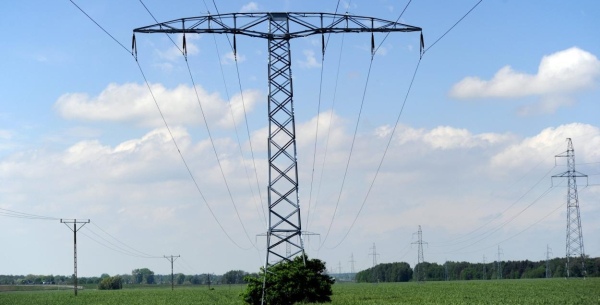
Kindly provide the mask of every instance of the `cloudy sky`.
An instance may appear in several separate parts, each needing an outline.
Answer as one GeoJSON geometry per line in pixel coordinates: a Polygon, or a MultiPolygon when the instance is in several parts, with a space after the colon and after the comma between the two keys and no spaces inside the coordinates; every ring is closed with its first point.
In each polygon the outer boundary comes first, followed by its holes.
{"type": "MultiPolygon", "coordinates": [[[[499,244],[506,260],[541,260],[548,244],[556,256],[565,256],[566,182],[549,178],[565,170],[565,160],[553,156],[566,150],[566,138],[573,138],[578,170],[590,176],[578,182],[586,254],[600,256],[600,147],[600,42],[597,38],[599,2],[583,1],[568,5],[561,1],[486,0],[424,55],[407,102],[372,190],[365,201],[419,59],[419,33],[392,33],[375,56],[344,189],[340,189],[352,142],[370,61],[370,34],[332,35],[323,62],[319,36],[292,40],[292,54],[303,227],[322,235],[306,241],[307,252],[349,272],[352,253],[358,270],[372,266],[369,249],[375,242],[380,262],[406,261],[413,265],[417,258],[413,235],[421,225],[426,242],[425,259],[432,262],[493,260],[499,244]],[[323,68],[323,89],[319,113],[319,76],[323,68]],[[317,122],[316,156],[313,160],[317,122]]],[[[175,271],[184,273],[223,272],[233,269],[256,271],[264,260],[265,239],[254,235],[265,232],[267,168],[266,40],[237,37],[241,93],[231,49],[225,36],[187,36],[188,56],[196,87],[192,85],[183,56],[163,34],[137,34],[138,60],[203,197],[199,193],[175,147],[134,59],[67,0],[0,3],[3,32],[0,98],[0,208],[49,217],[92,219],[78,234],[80,276],[123,273],[145,266],[159,273],[170,272],[167,260],[145,256],[182,255],[175,271]],[[232,196],[228,194],[213,148],[217,153],[232,196]],[[201,113],[194,88],[202,102],[206,123],[201,113]],[[213,140],[209,139],[205,123],[209,125],[213,140]]],[[[56,220],[34,220],[0,216],[1,274],[72,274],[72,232],[56,220]]],[[[132,29],[155,23],[139,1],[80,1],[76,3],[124,45],[130,46],[132,29]]],[[[400,22],[422,27],[427,48],[477,2],[472,0],[450,1],[413,0],[400,22]]],[[[334,12],[337,1],[216,1],[220,12],[277,11],[334,12]]],[[[340,3],[340,12],[396,20],[408,1],[356,1],[340,3]]],[[[202,1],[149,1],[144,2],[159,21],[208,13],[202,1]]],[[[181,46],[182,36],[171,37],[181,46]]],[[[374,35],[378,45],[385,36],[374,35]]]]}

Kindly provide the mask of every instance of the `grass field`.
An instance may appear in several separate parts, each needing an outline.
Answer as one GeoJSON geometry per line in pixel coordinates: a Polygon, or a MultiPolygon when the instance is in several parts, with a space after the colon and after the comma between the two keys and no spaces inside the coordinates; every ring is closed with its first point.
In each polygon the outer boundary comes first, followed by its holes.
{"type": "MultiPolygon", "coordinates": [[[[478,304],[600,304],[600,278],[582,279],[521,280],[481,281],[431,282],[421,285],[414,283],[351,284],[334,284],[333,304],[478,304]]],[[[108,305],[117,304],[243,304],[238,296],[242,286],[216,286],[214,290],[209,291],[204,287],[176,287],[175,292],[165,288],[147,289],[125,289],[118,291],[83,290],[76,299],[72,296],[72,291],[20,291],[0,293],[0,304],[49,304],[104,304],[108,305]]]]}

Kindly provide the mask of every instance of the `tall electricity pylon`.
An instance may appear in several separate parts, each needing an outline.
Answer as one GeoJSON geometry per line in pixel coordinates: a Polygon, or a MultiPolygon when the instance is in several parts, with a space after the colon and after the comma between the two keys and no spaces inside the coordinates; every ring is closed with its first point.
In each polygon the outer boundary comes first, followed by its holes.
{"type": "Polygon", "coordinates": [[[567,138],[567,151],[555,156],[567,158],[567,171],[557,175],[552,176],[552,178],[568,178],[567,193],[567,219],[566,242],[566,264],[567,278],[570,277],[571,262],[571,258],[580,258],[582,266],[582,274],[585,278],[585,255],[583,238],[580,213],[577,186],[577,182],[576,178],[581,177],[587,178],[588,176],[575,170],[575,154],[571,138],[567,138]]]}
{"type": "Polygon", "coordinates": [[[546,278],[551,278],[550,261],[550,257],[552,254],[552,249],[547,244],[547,250],[545,254],[546,258],[546,274],[545,272],[546,278]]]}
{"type": "MultiPolygon", "coordinates": [[[[276,12],[271,13],[234,13],[202,16],[178,19],[134,29],[134,33],[152,33],[183,34],[183,53],[187,54],[185,34],[233,34],[233,52],[237,59],[236,35],[267,39],[269,56],[268,71],[268,119],[269,123],[268,148],[269,181],[268,186],[268,204],[269,210],[267,239],[262,298],[263,303],[269,269],[283,261],[289,261],[298,254],[305,254],[301,226],[296,141],[296,128],[294,112],[290,41],[295,38],[300,38],[315,35],[321,35],[323,57],[325,53],[325,34],[334,33],[371,33],[371,57],[375,52],[374,33],[407,32],[421,32],[421,55],[423,47],[422,28],[377,18],[350,15],[346,14],[276,12]],[[290,244],[291,250],[290,256],[277,247],[283,243],[290,244]],[[267,29],[259,29],[261,25],[267,29]]],[[[132,47],[136,50],[134,35],[132,47]]]]}
{"type": "Polygon", "coordinates": [[[485,280],[486,280],[487,276],[486,275],[486,258],[484,254],[483,257],[483,275],[482,279],[485,280]]]}
{"type": "Polygon", "coordinates": [[[505,255],[504,254],[503,251],[498,244],[497,262],[497,278],[498,280],[502,279],[502,265],[501,256],[505,255]]]}
{"type": "Polygon", "coordinates": [[[176,259],[180,257],[180,255],[174,256],[175,255],[166,256],[165,254],[164,258],[166,258],[171,264],[171,282],[172,290],[174,290],[174,279],[173,264],[176,259]]]}
{"type": "Polygon", "coordinates": [[[77,263],[77,233],[85,224],[90,223],[90,220],[84,221],[77,221],[76,219],[68,220],[60,219],[60,223],[64,223],[74,234],[74,275],[73,273],[74,279],[74,294],[75,298],[77,295],[78,289],[78,285],[77,270],[78,272],[77,263]],[[68,223],[69,224],[73,224],[73,228],[69,227],[68,223]],[[77,229],[77,224],[81,224],[82,225],[78,228],[77,229]]]}
{"type": "Polygon", "coordinates": [[[418,262],[416,266],[417,278],[417,282],[421,283],[426,281],[426,277],[424,268],[423,263],[424,265],[424,259],[423,244],[428,244],[427,242],[423,242],[422,237],[422,232],[420,224],[417,232],[412,235],[417,234],[418,238],[418,240],[417,241],[412,243],[413,244],[417,244],[418,246],[418,262]]]}
{"type": "Polygon", "coordinates": [[[376,247],[375,243],[373,243],[373,247],[369,248],[369,250],[372,250],[372,253],[369,254],[369,256],[373,256],[373,266],[374,268],[377,264],[377,256],[379,255],[381,255],[376,252],[376,247]]]}
{"type": "Polygon", "coordinates": [[[350,259],[351,268],[350,269],[352,274],[356,273],[355,272],[355,265],[354,265],[356,261],[354,259],[353,254],[352,252],[350,259]]]}
{"type": "Polygon", "coordinates": [[[444,266],[445,268],[445,280],[448,281],[449,281],[448,265],[447,263],[448,263],[447,259],[446,258],[444,266]]]}

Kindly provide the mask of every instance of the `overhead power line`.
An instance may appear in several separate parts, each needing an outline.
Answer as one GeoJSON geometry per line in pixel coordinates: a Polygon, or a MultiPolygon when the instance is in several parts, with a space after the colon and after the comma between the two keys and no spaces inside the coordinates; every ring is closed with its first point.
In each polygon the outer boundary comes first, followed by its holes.
{"type": "Polygon", "coordinates": [[[102,27],[90,16],[74,2],[72,0],[68,0],[72,3],[94,23],[116,42],[134,58],[137,65],[142,75],[148,89],[161,117],[164,124],[180,156],[193,182],[203,201],[209,210],[209,211],[213,218],[217,223],[221,230],[227,237],[231,242],[239,248],[246,250],[250,249],[252,247],[246,248],[241,246],[236,242],[232,238],[227,232],[222,225],[214,213],[214,212],[208,203],[188,165],[175,139],[155,97],[141,66],[134,55],[133,52],[129,52],[125,47],[108,32],[102,27]]]}
{"type": "Polygon", "coordinates": [[[375,183],[384,161],[397,128],[404,109],[409,95],[416,76],[420,65],[421,59],[419,59],[410,83],[402,105],[393,128],[380,161],[378,167],[372,180],[370,184],[367,192],[359,210],[352,223],[342,239],[333,247],[331,249],[337,248],[347,237],[354,226],[364,207],[370,195],[372,189],[375,183]]]}
{"type": "Polygon", "coordinates": [[[324,239],[319,249],[325,244],[330,233],[337,211],[341,197],[344,188],[347,175],[352,156],[354,146],[362,112],[363,108],[369,81],[370,75],[372,70],[372,66],[374,57],[372,53],[366,80],[360,105],[359,111],[351,144],[350,151],[346,164],[339,193],[337,197],[335,208],[326,234],[324,239]]]}
{"type": "Polygon", "coordinates": [[[486,239],[504,227],[515,219],[548,194],[555,188],[551,187],[547,189],[538,197],[527,206],[516,214],[514,215],[506,221],[499,225],[485,232],[478,236],[483,236],[482,238],[466,246],[453,250],[436,254],[451,254],[471,247],[486,239]]]}
{"type": "Polygon", "coordinates": [[[423,50],[423,54],[424,54],[438,42],[443,38],[457,25],[468,15],[484,0],[480,0],[464,15],[452,26],[440,37],[436,40],[430,46],[423,50]]]}
{"type": "MultiPolygon", "coordinates": [[[[96,224],[94,223],[90,223],[93,225],[98,229],[120,244],[136,252],[143,256],[160,258],[162,257],[160,256],[148,254],[144,252],[138,250],[124,243],[106,231],[96,224]]],[[[88,228],[87,229],[91,231],[88,226],[88,228]]]]}
{"type": "MultiPolygon", "coordinates": [[[[181,55],[184,57],[189,74],[195,94],[202,116],[213,151],[216,159],[224,182],[230,199],[234,208],[237,217],[247,238],[253,247],[256,247],[252,241],[242,220],[240,215],[229,185],[222,166],[220,158],[216,149],[216,146],[213,139],[209,124],[204,111],[201,100],[198,93],[188,60],[188,58],[184,50],[181,55]]],[[[154,17],[147,7],[143,5],[153,18],[154,17]]],[[[236,133],[237,135],[237,127],[235,127],[236,133]]],[[[240,145],[240,152],[241,150],[241,143],[240,145]]],[[[227,90],[228,97],[229,95],[227,90]]],[[[154,20],[158,23],[158,21],[154,20]]],[[[235,119],[234,122],[235,126],[235,119]]],[[[216,46],[216,40],[215,43],[216,46]]],[[[217,50],[218,53],[218,47],[217,50]]],[[[233,119],[233,113],[232,116],[233,119]]],[[[243,159],[243,153],[242,156],[243,159]]]]}
{"type": "Polygon", "coordinates": [[[59,220],[60,218],[53,217],[40,215],[33,214],[16,211],[8,209],[0,208],[0,216],[5,217],[18,218],[36,220],[59,220]]]}
{"type": "MultiPolygon", "coordinates": [[[[251,184],[242,148],[241,142],[238,131],[237,126],[233,112],[233,108],[231,104],[231,100],[227,84],[225,78],[225,76],[221,61],[220,53],[215,36],[213,35],[214,43],[217,55],[223,82],[226,94],[231,116],[234,127],[235,132],[239,150],[242,160],[246,175],[250,188],[256,209],[257,207],[257,213],[259,208],[258,208],[252,185],[251,184]]],[[[177,48],[187,61],[187,57],[184,51],[181,50],[177,44],[173,41],[168,33],[165,33],[172,43],[177,48]]],[[[159,23],[147,6],[142,2],[144,1],[140,0],[139,1],[154,20],[157,23],[159,23]]],[[[261,220],[262,219],[266,227],[266,217],[264,213],[264,209],[262,209],[263,213],[261,220]]],[[[244,105],[243,97],[243,93],[241,89],[241,82],[240,85],[240,93],[242,98],[242,102],[244,105]]],[[[259,197],[261,201],[262,204],[262,197],[259,197]]],[[[245,105],[243,106],[245,114],[245,105]]],[[[207,10],[206,2],[204,2],[207,10]]],[[[237,57],[236,59],[236,66],[237,64],[237,57]]],[[[259,212],[259,219],[261,216],[259,212]]],[[[238,79],[239,77],[239,71],[238,73],[238,79]]],[[[216,9],[216,3],[215,6],[216,9]]],[[[259,190],[260,193],[260,187],[259,190]]]]}
{"type": "Polygon", "coordinates": [[[510,205],[501,212],[486,222],[482,225],[471,231],[466,234],[454,239],[443,242],[433,243],[436,244],[444,244],[451,243],[454,245],[463,243],[476,238],[485,234],[485,233],[466,239],[462,241],[454,242],[461,239],[464,237],[468,236],[477,231],[481,229],[500,217],[519,202],[545,179],[555,167],[555,166],[548,171],[531,187],[524,193],[519,197],[510,205]]]}
{"type": "MultiPolygon", "coordinates": [[[[319,90],[318,96],[317,111],[317,115],[313,155],[312,170],[311,172],[310,187],[308,205],[306,223],[308,229],[312,199],[315,168],[317,147],[319,127],[320,123],[320,119],[322,95],[323,76],[324,68],[324,61],[325,57],[326,49],[328,45],[331,34],[330,32],[327,37],[326,43],[323,34],[322,37],[322,57],[320,73],[319,90]]],[[[339,0],[334,13],[336,15],[339,5],[339,0]]],[[[352,1],[349,1],[348,6],[349,7],[352,1]]],[[[342,46],[343,44],[343,34],[342,32],[342,46]]],[[[341,58],[341,49],[340,51],[340,60],[341,58]]],[[[335,17],[332,17],[332,21],[333,21],[335,17]]],[[[339,65],[338,67],[338,75],[339,73],[339,65]]],[[[331,119],[329,123],[331,127],[331,119]]],[[[348,13],[348,10],[345,11],[348,13]]]]}
{"type": "MultiPolygon", "coordinates": [[[[340,48],[338,59],[338,63],[334,87],[333,93],[332,104],[330,112],[328,129],[326,135],[326,141],[323,160],[320,175],[315,202],[315,206],[312,208],[316,210],[319,201],[318,201],[320,194],[323,176],[325,169],[329,144],[331,128],[333,121],[333,114],[335,109],[335,105],[337,94],[337,89],[339,80],[339,76],[341,65],[342,53],[344,46],[345,37],[345,33],[342,33],[341,43],[340,48]]],[[[308,210],[306,222],[307,227],[307,231],[310,225],[309,221],[310,217],[312,197],[312,188],[313,178],[311,176],[311,186],[308,210]]],[[[327,48],[331,34],[329,34],[324,49],[328,49],[327,48]]],[[[339,5],[339,0],[336,6],[335,14],[337,12],[339,5]]],[[[320,108],[321,91],[319,94],[319,106],[320,108]]],[[[313,175],[314,173],[314,158],[313,156],[313,175]]],[[[321,72],[321,83],[322,81],[322,70],[321,72]]],[[[315,147],[316,145],[316,137],[315,139],[315,147]]],[[[345,11],[348,13],[348,10],[345,11]]],[[[315,151],[316,153],[316,146],[315,151]]]]}
{"type": "MultiPolygon", "coordinates": [[[[459,23],[472,11],[484,0],[481,0],[473,7],[461,18],[439,38],[431,45],[427,48],[422,51],[421,58],[418,63],[413,75],[410,85],[403,103],[398,116],[391,135],[387,144],[382,158],[380,161],[378,168],[370,186],[366,196],[352,224],[342,239],[338,244],[333,247],[327,249],[332,249],[336,248],[343,242],[350,232],[359,216],[368,198],[370,193],[386,155],[388,150],[394,134],[405,106],[406,102],[419,67],[421,60],[427,50],[428,50],[435,44],[439,41],[459,23]]],[[[409,1],[400,15],[397,20],[399,20],[404,13],[408,7],[412,0],[409,1]]],[[[424,47],[423,37],[421,33],[421,46],[424,47]]],[[[385,39],[384,39],[377,48],[376,50],[379,48],[385,39]]],[[[371,55],[374,56],[375,52],[371,55]]]]}
{"type": "MultiPolygon", "coordinates": [[[[263,216],[266,221],[266,214],[264,208],[263,198],[258,176],[258,168],[256,165],[256,159],[254,154],[252,140],[248,120],[246,106],[242,84],[241,79],[239,66],[236,47],[235,48],[235,44],[236,43],[232,44],[228,34],[226,32],[225,36],[234,55],[234,59],[236,70],[238,85],[241,99],[242,103],[242,107],[244,115],[244,119],[252,161],[253,162],[254,172],[255,179],[262,210],[263,216]]],[[[218,15],[221,15],[215,1],[213,0],[213,4],[218,15]]],[[[205,1],[203,0],[204,4],[208,12],[208,8],[205,1]]],[[[220,21],[222,21],[221,17],[218,17],[220,21]]]]}

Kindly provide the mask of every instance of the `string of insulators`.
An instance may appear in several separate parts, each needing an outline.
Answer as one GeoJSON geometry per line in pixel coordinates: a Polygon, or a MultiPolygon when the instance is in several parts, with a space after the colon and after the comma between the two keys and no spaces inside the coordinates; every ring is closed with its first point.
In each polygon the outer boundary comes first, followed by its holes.
{"type": "MultiPolygon", "coordinates": [[[[233,46],[234,58],[237,62],[237,51],[236,38],[236,34],[234,31],[233,36],[233,46]]],[[[234,28],[237,32],[237,21],[235,13],[233,18],[234,22],[234,28]]]]}
{"type": "Polygon", "coordinates": [[[323,32],[322,35],[322,53],[324,57],[325,51],[325,40],[323,32]]]}
{"type": "Polygon", "coordinates": [[[234,32],[233,37],[233,51],[235,60],[237,61],[237,51],[236,40],[236,36],[234,32]]]}
{"type": "Polygon", "coordinates": [[[184,30],[183,33],[183,51],[186,62],[187,60],[187,48],[185,32],[185,22],[186,21],[182,20],[182,29],[184,30]]]}
{"type": "MultiPolygon", "coordinates": [[[[371,32],[372,36],[371,34],[371,46],[372,56],[376,55],[375,54],[375,45],[374,36],[374,32],[371,32]]],[[[372,30],[374,27],[374,21],[372,18],[371,22],[372,20],[372,30]]]]}
{"type": "Polygon", "coordinates": [[[137,61],[137,49],[135,33],[133,33],[132,42],[132,49],[131,53],[137,61]]]}
{"type": "Polygon", "coordinates": [[[421,30],[420,39],[420,57],[421,59],[424,53],[424,39],[422,31],[421,30]]]}
{"type": "Polygon", "coordinates": [[[184,32],[183,37],[183,49],[184,55],[187,61],[187,52],[186,37],[184,32]]]}

